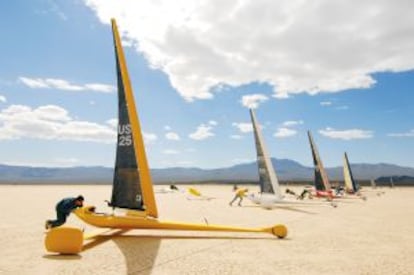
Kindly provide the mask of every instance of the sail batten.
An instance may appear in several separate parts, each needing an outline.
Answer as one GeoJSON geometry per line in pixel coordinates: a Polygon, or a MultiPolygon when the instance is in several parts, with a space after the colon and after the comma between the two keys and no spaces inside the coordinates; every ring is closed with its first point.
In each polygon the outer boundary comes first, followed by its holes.
{"type": "Polygon", "coordinates": [[[257,161],[259,174],[260,188],[261,193],[273,194],[281,200],[282,196],[279,185],[278,179],[266,147],[264,141],[261,131],[254,112],[251,108],[250,110],[250,114],[254,132],[255,142],[257,154],[257,161]]]}
{"type": "Polygon", "coordinates": [[[310,131],[308,131],[308,136],[311,148],[314,166],[315,168],[314,172],[315,174],[315,186],[316,190],[322,191],[326,190],[327,191],[331,190],[331,186],[326,172],[323,165],[322,161],[320,158],[319,153],[311,135],[310,131]]]}
{"type": "Polygon", "coordinates": [[[134,99],[132,88],[129,77],[120,38],[115,20],[111,19],[115,50],[117,79],[118,87],[118,134],[116,160],[115,166],[111,204],[114,207],[118,207],[144,211],[150,216],[155,218],[158,216],[148,163],[146,157],[142,134],[134,99]]]}

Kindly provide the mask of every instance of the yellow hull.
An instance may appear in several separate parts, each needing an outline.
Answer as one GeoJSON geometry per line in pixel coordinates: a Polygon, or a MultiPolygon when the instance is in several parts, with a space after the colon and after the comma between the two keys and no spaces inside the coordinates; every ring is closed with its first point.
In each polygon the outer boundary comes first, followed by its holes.
{"type": "Polygon", "coordinates": [[[134,216],[132,215],[120,216],[101,214],[94,213],[91,209],[93,207],[84,207],[78,209],[74,212],[80,219],[89,224],[97,227],[123,229],[149,229],[172,230],[203,231],[248,232],[269,233],[283,239],[287,234],[287,228],[283,225],[276,225],[272,227],[262,228],[251,228],[237,227],[217,225],[197,224],[168,221],[162,221],[146,216],[134,216]]]}
{"type": "Polygon", "coordinates": [[[189,186],[188,191],[189,193],[195,196],[201,196],[201,194],[197,189],[190,187],[189,186]]]}

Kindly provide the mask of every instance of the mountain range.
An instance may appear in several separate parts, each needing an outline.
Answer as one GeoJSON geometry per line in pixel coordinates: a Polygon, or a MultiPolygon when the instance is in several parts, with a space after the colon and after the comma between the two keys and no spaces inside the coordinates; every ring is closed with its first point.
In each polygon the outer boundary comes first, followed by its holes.
{"type": "MultiPolygon", "coordinates": [[[[36,183],[56,184],[61,183],[112,183],[113,169],[99,166],[87,167],[52,168],[0,165],[0,183],[21,183],[25,184],[36,183]]],[[[152,169],[151,174],[154,182],[158,182],[169,183],[173,182],[212,181],[258,181],[258,175],[257,166],[256,162],[251,162],[224,168],[211,169],[191,168],[178,167],[157,169],[152,169]]],[[[383,163],[375,164],[361,164],[351,164],[352,171],[356,180],[367,180],[390,176],[407,176],[414,177],[414,168],[383,163]]],[[[280,180],[305,181],[313,180],[313,168],[305,166],[295,161],[287,159],[272,159],[272,163],[280,180]]],[[[331,180],[343,180],[342,167],[332,167],[326,168],[328,175],[331,180]]]]}

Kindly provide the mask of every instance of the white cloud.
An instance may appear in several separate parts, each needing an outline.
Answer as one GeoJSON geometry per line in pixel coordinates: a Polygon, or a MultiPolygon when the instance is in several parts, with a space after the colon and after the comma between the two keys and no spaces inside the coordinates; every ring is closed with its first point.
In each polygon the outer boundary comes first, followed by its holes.
{"type": "Polygon", "coordinates": [[[330,101],[324,101],[320,102],[320,105],[323,106],[328,106],[332,105],[332,102],[330,101]]]}
{"type": "Polygon", "coordinates": [[[202,124],[198,126],[195,132],[192,133],[188,136],[192,139],[197,140],[203,140],[214,136],[215,134],[212,132],[211,132],[213,128],[212,126],[204,125],[206,124],[202,124]]]}
{"type": "Polygon", "coordinates": [[[322,130],[319,130],[319,133],[324,136],[334,139],[350,140],[357,139],[368,139],[373,137],[373,132],[368,130],[356,129],[341,130],[337,130],[328,127],[322,130]]]}
{"type": "Polygon", "coordinates": [[[166,139],[171,140],[176,140],[176,141],[180,140],[180,136],[176,133],[174,132],[169,132],[165,134],[166,139]]]}
{"type": "Polygon", "coordinates": [[[161,152],[164,154],[175,155],[180,153],[179,151],[171,149],[167,149],[161,152]]]}
{"type": "Polygon", "coordinates": [[[388,136],[393,137],[414,137],[414,129],[413,129],[409,131],[404,133],[389,133],[388,136]]]}
{"type": "Polygon", "coordinates": [[[116,90],[114,86],[105,84],[95,83],[89,83],[91,84],[86,84],[82,87],[84,87],[84,90],[89,90],[98,92],[109,93],[113,92],[116,90]]]}
{"type": "Polygon", "coordinates": [[[274,137],[279,138],[284,138],[294,136],[298,133],[297,132],[296,130],[282,127],[280,129],[279,127],[275,133],[274,132],[274,137]]]}
{"type": "Polygon", "coordinates": [[[243,106],[248,107],[246,108],[254,109],[258,108],[260,104],[268,100],[268,97],[262,94],[252,94],[250,95],[246,95],[242,96],[241,102],[243,106]]]}
{"type": "Polygon", "coordinates": [[[143,132],[143,136],[145,144],[151,144],[155,143],[158,138],[158,136],[156,134],[143,132]]]}
{"type": "Polygon", "coordinates": [[[67,81],[68,80],[49,78],[37,78],[19,77],[19,80],[25,85],[31,88],[36,89],[42,88],[63,90],[70,91],[93,91],[105,93],[110,93],[115,91],[115,87],[110,85],[96,83],[92,83],[81,85],[73,84],[67,81]]]}
{"type": "Polygon", "coordinates": [[[244,138],[240,135],[231,135],[230,138],[232,139],[236,139],[236,140],[244,138]]]}
{"type": "Polygon", "coordinates": [[[336,92],[348,89],[371,87],[376,81],[370,76],[374,73],[388,71],[393,72],[406,71],[414,68],[414,18],[412,14],[414,7],[414,1],[404,1],[400,2],[369,0],[363,1],[351,0],[332,3],[327,0],[305,1],[300,0],[262,1],[194,1],[190,0],[172,1],[167,0],[145,1],[83,0],[94,11],[102,23],[109,24],[111,16],[117,19],[124,40],[132,41],[137,50],[147,58],[151,66],[159,69],[167,74],[173,87],[187,100],[213,98],[211,87],[238,86],[253,82],[265,82],[273,86],[276,97],[281,98],[300,93],[316,94],[322,92],[336,92]]]}
{"type": "Polygon", "coordinates": [[[171,127],[167,125],[165,127],[164,125],[164,130],[169,131],[171,130],[171,127]]]}
{"type": "Polygon", "coordinates": [[[253,127],[252,123],[249,122],[245,123],[244,122],[238,123],[235,122],[231,125],[237,128],[238,128],[241,133],[246,133],[251,132],[253,131],[253,127]]]}
{"type": "Polygon", "coordinates": [[[295,121],[286,121],[282,123],[283,126],[287,126],[287,127],[291,126],[302,125],[304,124],[303,120],[299,120],[295,121]]]}
{"type": "Polygon", "coordinates": [[[217,126],[218,125],[217,121],[213,120],[211,120],[207,123],[213,126],[217,126]]]}
{"type": "Polygon", "coordinates": [[[115,143],[116,139],[116,131],[110,127],[92,122],[74,120],[64,108],[54,105],[45,105],[34,109],[28,106],[22,105],[12,105],[7,108],[0,111],[0,140],[12,140],[24,138],[31,138],[49,140],[59,140],[86,141],[104,143],[115,143]]]}
{"type": "Polygon", "coordinates": [[[6,97],[1,95],[0,96],[0,102],[6,103],[7,101],[6,97]]]}
{"type": "Polygon", "coordinates": [[[113,118],[108,120],[105,122],[111,126],[111,127],[116,128],[118,125],[118,120],[117,118],[113,118]]]}

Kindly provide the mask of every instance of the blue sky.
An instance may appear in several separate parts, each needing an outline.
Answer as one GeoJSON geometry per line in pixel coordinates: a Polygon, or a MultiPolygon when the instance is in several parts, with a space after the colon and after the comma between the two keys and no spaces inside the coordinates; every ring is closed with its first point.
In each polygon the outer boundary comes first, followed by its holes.
{"type": "MultiPolygon", "coordinates": [[[[414,83],[414,40],[413,21],[396,19],[391,29],[387,18],[410,8],[381,6],[374,1],[355,15],[350,13],[348,19],[335,16],[336,9],[322,0],[314,12],[323,14],[321,22],[303,11],[310,8],[297,6],[295,14],[287,0],[281,4],[286,12],[284,16],[264,15],[258,20],[257,14],[268,9],[253,1],[245,7],[223,7],[219,10],[211,3],[202,7],[181,1],[175,6],[167,1],[144,1],[140,4],[113,1],[58,1],[33,0],[1,2],[0,89],[0,163],[41,166],[113,166],[115,150],[114,120],[116,116],[115,67],[109,18],[115,16],[122,31],[127,61],[142,126],[145,135],[148,158],[152,167],[188,166],[206,168],[222,167],[255,160],[253,134],[245,129],[250,121],[247,106],[255,107],[270,154],[277,158],[289,158],[310,166],[312,161],[306,134],[307,128],[312,131],[325,166],[342,165],[342,152],[347,151],[351,162],[377,163],[384,162],[414,167],[413,87],[414,83]],[[280,20],[281,29],[266,28],[272,20],[280,20]],[[307,24],[296,23],[297,13],[308,19],[307,24]],[[232,17],[221,13],[223,9],[233,10],[232,17]],[[245,28],[258,23],[254,30],[245,28]],[[377,14],[371,18],[373,9],[377,14]]],[[[353,8],[344,5],[340,10],[345,13],[353,8]]],[[[274,4],[268,1],[270,11],[274,4]]]]}

